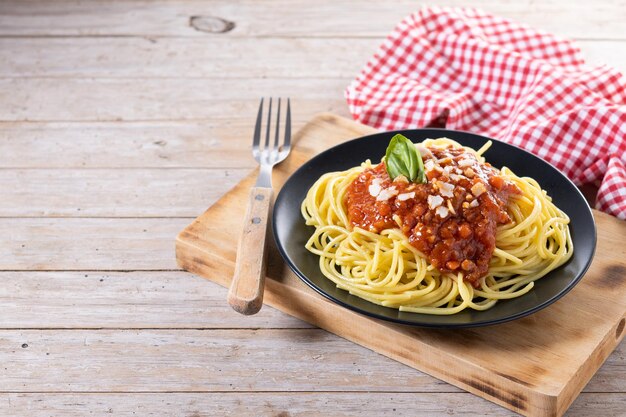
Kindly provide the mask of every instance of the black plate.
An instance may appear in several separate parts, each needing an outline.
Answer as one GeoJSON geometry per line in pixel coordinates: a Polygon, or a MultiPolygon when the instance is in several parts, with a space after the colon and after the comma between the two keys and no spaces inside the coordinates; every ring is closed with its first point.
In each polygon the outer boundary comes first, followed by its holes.
{"type": "Polygon", "coordinates": [[[596,228],[590,208],[584,198],[575,185],[555,168],[543,160],[517,147],[492,139],[471,133],[441,129],[419,129],[380,133],[352,140],[331,148],[308,161],[289,178],[278,195],[274,208],[273,229],[279,251],[292,270],[309,286],[324,296],[340,305],[368,316],[408,325],[430,327],[470,327],[496,324],[520,318],[535,312],[553,303],[572,289],[585,273],[591,262],[596,247],[596,228]],[[552,196],[555,204],[567,213],[571,220],[570,229],[574,245],[574,254],[567,263],[535,282],[535,287],[527,294],[516,299],[499,301],[493,308],[485,311],[465,310],[455,315],[439,316],[405,312],[371,303],[338,288],[319,271],[318,258],[303,247],[315,229],[311,226],[306,226],[299,209],[308,190],[322,174],[333,171],[344,170],[358,165],[368,158],[377,163],[384,154],[391,137],[397,133],[401,133],[416,143],[428,138],[447,137],[477,150],[488,140],[494,141],[491,147],[483,156],[495,167],[507,166],[520,176],[532,176],[552,196]]]}

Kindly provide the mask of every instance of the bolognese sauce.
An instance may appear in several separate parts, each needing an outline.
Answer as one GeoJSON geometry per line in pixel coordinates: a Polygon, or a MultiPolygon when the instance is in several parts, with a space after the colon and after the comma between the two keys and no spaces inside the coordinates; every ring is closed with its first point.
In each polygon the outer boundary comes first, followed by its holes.
{"type": "Polygon", "coordinates": [[[384,161],[374,167],[365,169],[349,186],[344,200],[351,225],[377,233],[384,229],[399,227],[414,247],[427,256],[431,264],[442,272],[463,273],[465,280],[477,286],[479,279],[487,273],[496,242],[496,227],[511,221],[506,209],[510,196],[522,193],[515,184],[501,176],[500,171],[487,163],[481,163],[474,154],[462,148],[449,146],[444,148],[422,146],[420,150],[424,164],[427,183],[412,183],[400,175],[392,181],[387,172],[384,161]]]}

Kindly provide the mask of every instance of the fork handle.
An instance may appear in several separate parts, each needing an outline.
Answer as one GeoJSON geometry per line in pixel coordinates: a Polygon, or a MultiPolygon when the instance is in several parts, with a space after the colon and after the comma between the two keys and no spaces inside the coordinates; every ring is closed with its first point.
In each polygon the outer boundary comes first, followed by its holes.
{"type": "Polygon", "coordinates": [[[245,315],[255,314],[261,309],[263,298],[266,267],[266,241],[268,229],[269,217],[273,194],[272,188],[258,187],[253,187],[250,193],[247,211],[244,221],[243,231],[239,239],[234,276],[228,292],[228,302],[235,311],[245,315]]]}

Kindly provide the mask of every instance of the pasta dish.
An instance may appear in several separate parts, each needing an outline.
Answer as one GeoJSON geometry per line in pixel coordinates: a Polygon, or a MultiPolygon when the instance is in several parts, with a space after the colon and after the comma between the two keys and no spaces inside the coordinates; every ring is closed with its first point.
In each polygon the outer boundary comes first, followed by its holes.
{"type": "Polygon", "coordinates": [[[500,300],[519,297],[532,290],[535,281],[566,262],[573,253],[568,216],[552,203],[551,198],[533,178],[519,177],[506,167],[498,169],[487,163],[482,155],[492,142],[475,151],[447,138],[429,139],[415,145],[403,135],[395,135],[381,161],[375,165],[368,160],[359,166],[344,171],[327,173],[320,177],[309,190],[301,208],[306,224],[316,228],[305,247],[319,257],[319,266],[322,273],[340,288],[371,302],[404,311],[428,314],[454,314],[466,309],[483,310],[491,308],[500,300]]]}

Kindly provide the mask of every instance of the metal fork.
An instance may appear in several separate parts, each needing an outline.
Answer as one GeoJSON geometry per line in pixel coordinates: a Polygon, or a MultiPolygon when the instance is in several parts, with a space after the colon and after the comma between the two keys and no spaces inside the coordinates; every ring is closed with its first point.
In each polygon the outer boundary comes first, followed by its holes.
{"type": "Polygon", "coordinates": [[[266,241],[273,195],[271,179],[272,168],[287,157],[291,148],[291,125],[290,102],[288,98],[284,129],[284,140],[280,142],[281,98],[277,100],[276,125],[273,145],[271,145],[272,98],[270,97],[264,146],[261,142],[261,136],[264,102],[261,98],[254,131],[252,152],[255,159],[260,165],[260,171],[255,186],[251,188],[247,211],[244,221],[244,228],[239,240],[234,276],[228,294],[228,302],[234,310],[242,314],[249,315],[257,313],[262,306],[266,265],[266,241]]]}

